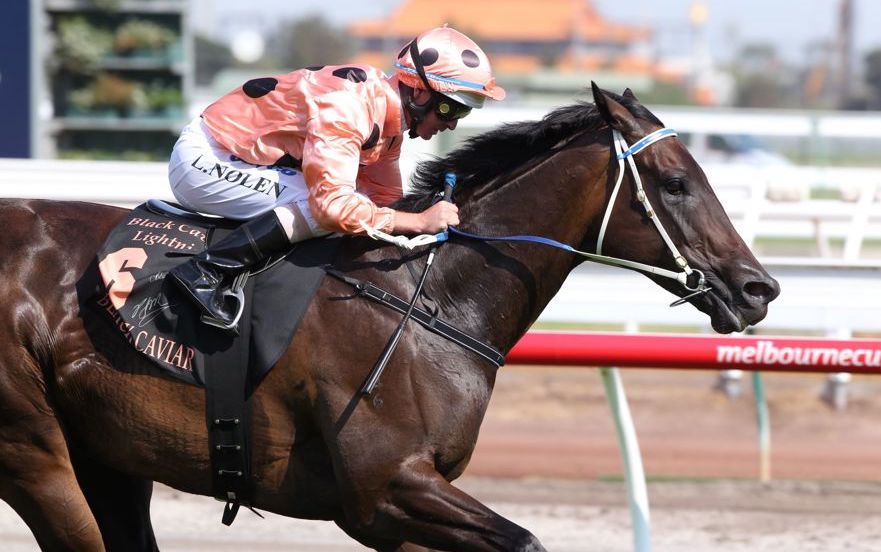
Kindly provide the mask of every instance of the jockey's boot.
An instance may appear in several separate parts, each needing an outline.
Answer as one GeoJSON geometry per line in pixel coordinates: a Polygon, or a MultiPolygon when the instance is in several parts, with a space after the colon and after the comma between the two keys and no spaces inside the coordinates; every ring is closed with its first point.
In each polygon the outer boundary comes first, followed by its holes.
{"type": "Polygon", "coordinates": [[[270,211],[244,224],[188,261],[174,268],[169,274],[182,290],[193,299],[203,312],[202,321],[222,329],[235,331],[244,306],[241,284],[236,278],[244,275],[249,268],[290,246],[290,242],[274,211],[270,211]]]}

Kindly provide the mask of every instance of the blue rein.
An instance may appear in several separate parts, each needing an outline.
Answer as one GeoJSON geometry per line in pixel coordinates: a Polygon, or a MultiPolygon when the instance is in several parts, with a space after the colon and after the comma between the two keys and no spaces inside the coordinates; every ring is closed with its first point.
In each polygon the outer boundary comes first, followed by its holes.
{"type": "Polygon", "coordinates": [[[454,227],[450,227],[447,232],[471,239],[485,241],[507,241],[528,242],[537,243],[554,247],[568,252],[577,253],[577,251],[571,246],[549,238],[539,236],[529,235],[499,236],[494,237],[490,236],[483,236],[462,231],[454,227]]]}

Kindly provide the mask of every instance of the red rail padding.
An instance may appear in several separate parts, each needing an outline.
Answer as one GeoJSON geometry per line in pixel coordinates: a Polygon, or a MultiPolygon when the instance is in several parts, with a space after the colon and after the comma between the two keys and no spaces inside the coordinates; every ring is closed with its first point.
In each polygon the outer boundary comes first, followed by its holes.
{"type": "Polygon", "coordinates": [[[531,331],[526,334],[509,353],[506,360],[508,364],[530,364],[699,369],[734,369],[795,372],[847,372],[863,374],[881,374],[881,340],[846,340],[775,337],[728,337],[685,335],[555,332],[551,331],[531,331]]]}

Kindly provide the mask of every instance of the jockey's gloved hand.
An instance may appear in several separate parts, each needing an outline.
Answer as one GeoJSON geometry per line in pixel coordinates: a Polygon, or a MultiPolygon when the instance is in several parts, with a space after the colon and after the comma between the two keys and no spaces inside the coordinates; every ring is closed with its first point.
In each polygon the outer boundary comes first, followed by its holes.
{"type": "Polygon", "coordinates": [[[441,201],[419,213],[412,213],[396,211],[394,227],[390,233],[395,234],[433,234],[446,231],[449,226],[459,225],[458,207],[452,203],[441,201]]]}

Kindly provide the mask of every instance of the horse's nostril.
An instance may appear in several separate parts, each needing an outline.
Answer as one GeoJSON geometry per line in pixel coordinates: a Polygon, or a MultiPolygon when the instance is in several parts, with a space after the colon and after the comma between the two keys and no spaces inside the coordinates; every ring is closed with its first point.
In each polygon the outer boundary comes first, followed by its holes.
{"type": "Polygon", "coordinates": [[[771,277],[766,280],[754,281],[747,282],[743,287],[744,295],[759,301],[763,304],[769,303],[779,295],[779,284],[771,277]]]}

